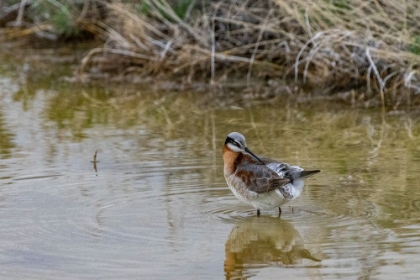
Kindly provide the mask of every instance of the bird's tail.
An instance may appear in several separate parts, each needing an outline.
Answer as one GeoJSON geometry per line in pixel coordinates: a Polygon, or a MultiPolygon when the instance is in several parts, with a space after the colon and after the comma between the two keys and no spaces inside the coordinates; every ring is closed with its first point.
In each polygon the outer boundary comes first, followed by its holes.
{"type": "Polygon", "coordinates": [[[307,171],[305,170],[301,172],[300,175],[301,178],[309,177],[310,176],[320,172],[320,170],[311,170],[307,171]]]}

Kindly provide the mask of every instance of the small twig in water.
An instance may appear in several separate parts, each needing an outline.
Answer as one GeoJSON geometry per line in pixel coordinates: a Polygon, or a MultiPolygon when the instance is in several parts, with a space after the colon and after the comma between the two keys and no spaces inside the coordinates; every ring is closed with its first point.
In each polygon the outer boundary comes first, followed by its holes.
{"type": "Polygon", "coordinates": [[[94,171],[97,172],[97,164],[96,166],[97,160],[96,162],[97,154],[97,150],[95,150],[95,153],[93,157],[94,171]]]}

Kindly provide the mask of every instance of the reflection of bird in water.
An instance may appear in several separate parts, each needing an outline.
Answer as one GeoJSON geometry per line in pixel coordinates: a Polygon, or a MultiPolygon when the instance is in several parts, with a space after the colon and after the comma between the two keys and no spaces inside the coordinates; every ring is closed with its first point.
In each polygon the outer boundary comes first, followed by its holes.
{"type": "Polygon", "coordinates": [[[250,276],[247,270],[253,267],[269,266],[271,264],[279,264],[288,265],[301,264],[303,259],[306,259],[318,262],[321,260],[313,256],[309,251],[304,248],[304,242],[298,231],[294,228],[292,224],[281,219],[270,217],[251,217],[235,225],[229,236],[225,246],[225,261],[224,266],[226,279],[232,279],[250,276]]]}

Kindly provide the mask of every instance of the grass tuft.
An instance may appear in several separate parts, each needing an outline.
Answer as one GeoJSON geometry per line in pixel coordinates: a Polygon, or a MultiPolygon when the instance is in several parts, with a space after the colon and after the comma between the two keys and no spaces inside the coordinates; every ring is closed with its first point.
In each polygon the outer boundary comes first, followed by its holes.
{"type": "MultiPolygon", "coordinates": [[[[158,0],[145,0],[140,2],[130,1],[111,1],[107,5],[107,22],[97,24],[106,31],[105,45],[91,51],[83,60],[80,70],[85,76],[100,71],[127,74],[155,75],[162,74],[185,83],[193,81],[203,81],[218,84],[231,77],[244,77],[249,85],[257,78],[272,80],[284,79],[322,88],[325,95],[357,89],[358,95],[356,99],[364,101],[379,100],[382,105],[408,104],[416,101],[420,95],[420,20],[420,2],[416,0],[367,1],[363,0],[264,0],[248,1],[226,0],[207,1],[185,0],[174,1],[158,0]]],[[[64,29],[71,30],[69,26],[63,25],[64,29]]]]}
{"type": "Polygon", "coordinates": [[[146,75],[162,73],[183,77],[184,81],[203,80],[217,82],[229,76],[245,75],[249,84],[254,76],[276,79],[289,79],[326,88],[326,92],[334,92],[363,87],[367,91],[362,98],[366,100],[381,97],[383,103],[398,103],[407,96],[390,93],[404,88],[414,94],[420,94],[418,69],[420,64],[419,48],[420,12],[418,1],[403,1],[325,0],[306,1],[302,0],[246,1],[223,0],[219,1],[206,1],[204,5],[196,5],[191,1],[178,1],[176,5],[170,5],[164,0],[144,0],[142,6],[142,12],[134,12],[130,4],[112,3],[108,7],[111,14],[107,25],[108,39],[104,47],[92,51],[84,62],[83,67],[104,63],[104,57],[119,70],[138,71],[146,75]],[[184,19],[187,10],[192,4],[196,8],[188,10],[189,16],[184,19]]]}

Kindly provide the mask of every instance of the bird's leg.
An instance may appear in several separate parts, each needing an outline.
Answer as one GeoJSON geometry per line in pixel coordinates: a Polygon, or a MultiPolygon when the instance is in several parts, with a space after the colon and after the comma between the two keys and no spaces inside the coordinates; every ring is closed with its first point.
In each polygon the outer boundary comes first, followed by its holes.
{"type": "Polygon", "coordinates": [[[260,215],[260,211],[261,210],[257,209],[257,214],[258,218],[260,215]]]}
{"type": "Polygon", "coordinates": [[[281,216],[282,212],[281,207],[279,207],[279,218],[281,216]]]}

